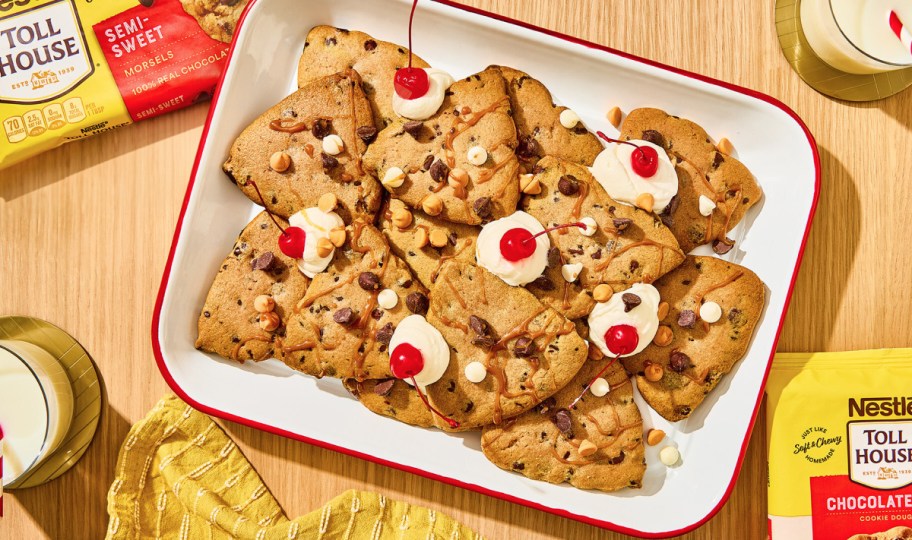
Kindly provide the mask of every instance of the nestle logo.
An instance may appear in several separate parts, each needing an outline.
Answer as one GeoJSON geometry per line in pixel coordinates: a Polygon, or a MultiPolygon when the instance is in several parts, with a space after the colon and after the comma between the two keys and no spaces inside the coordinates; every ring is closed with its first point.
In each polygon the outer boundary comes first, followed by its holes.
{"type": "Polygon", "coordinates": [[[849,417],[860,416],[858,417],[877,416],[912,416],[912,397],[875,397],[871,398],[862,398],[858,400],[850,398],[848,403],[849,409],[849,417]]]}

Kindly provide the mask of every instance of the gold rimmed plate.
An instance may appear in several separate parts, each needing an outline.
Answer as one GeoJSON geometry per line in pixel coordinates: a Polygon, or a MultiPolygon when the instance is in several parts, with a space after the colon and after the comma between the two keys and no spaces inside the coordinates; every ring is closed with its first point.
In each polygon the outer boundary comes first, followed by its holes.
{"type": "Polygon", "coordinates": [[[82,456],[91,444],[99,422],[102,408],[102,394],[100,381],[96,367],[85,349],[72,337],[60,328],[40,319],[22,316],[0,317],[0,339],[17,340],[33,344],[45,350],[59,362],[67,373],[73,388],[74,402],[74,417],[63,442],[55,452],[49,455],[36,467],[25,474],[5,489],[19,489],[37,486],[52,480],[69,470],[82,456]]]}

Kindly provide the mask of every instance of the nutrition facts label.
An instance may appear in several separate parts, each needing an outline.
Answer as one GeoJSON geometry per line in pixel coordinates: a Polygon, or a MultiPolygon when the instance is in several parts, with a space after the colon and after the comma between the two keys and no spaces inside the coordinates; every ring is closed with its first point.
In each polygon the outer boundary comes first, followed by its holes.
{"type": "Polygon", "coordinates": [[[75,124],[87,118],[87,112],[81,98],[76,97],[60,102],[47,104],[41,107],[27,111],[21,116],[11,116],[3,120],[3,127],[7,140],[11,143],[18,143],[23,141],[28,137],[37,137],[50,130],[58,130],[69,124],[75,124]]]}

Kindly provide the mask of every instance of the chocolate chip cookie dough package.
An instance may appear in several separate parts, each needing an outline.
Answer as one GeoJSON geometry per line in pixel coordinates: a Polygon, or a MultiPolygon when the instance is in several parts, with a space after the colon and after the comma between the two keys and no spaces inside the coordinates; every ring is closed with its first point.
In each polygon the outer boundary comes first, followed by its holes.
{"type": "Polygon", "coordinates": [[[0,0],[0,169],[61,144],[175,110],[210,96],[223,68],[234,28],[247,0],[0,0]]]}
{"type": "Polygon", "coordinates": [[[771,540],[887,540],[912,538],[912,373],[912,348],[816,354],[777,354],[767,383],[769,452],[769,524],[771,540]]]}

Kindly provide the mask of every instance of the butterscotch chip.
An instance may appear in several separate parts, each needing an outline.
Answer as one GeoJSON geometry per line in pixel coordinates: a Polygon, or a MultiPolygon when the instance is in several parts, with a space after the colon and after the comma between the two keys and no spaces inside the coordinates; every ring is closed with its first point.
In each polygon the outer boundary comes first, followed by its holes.
{"type": "Polygon", "coordinates": [[[647,434],[646,441],[649,446],[654,446],[660,443],[665,437],[665,431],[658,429],[650,429],[647,434]]]}
{"type": "Polygon", "coordinates": [[[443,202],[441,198],[433,192],[422,201],[422,208],[428,215],[435,216],[439,215],[443,209],[443,202]]]}
{"type": "Polygon", "coordinates": [[[611,108],[608,112],[606,116],[608,120],[614,128],[619,128],[621,124],[622,116],[622,110],[616,106],[611,108]]]}
{"type": "Polygon", "coordinates": [[[333,246],[337,247],[341,247],[344,245],[346,238],[346,230],[341,227],[330,230],[329,239],[333,246]]]}
{"type": "Polygon", "coordinates": [[[600,303],[608,301],[614,294],[613,290],[610,285],[604,284],[598,284],[593,290],[593,297],[595,301],[600,303]]]}
{"type": "Polygon", "coordinates": [[[316,250],[319,257],[326,257],[330,255],[334,250],[334,246],[328,238],[322,237],[317,240],[316,250]]]}
{"type": "Polygon", "coordinates": [[[588,349],[588,359],[596,361],[600,360],[605,357],[599,348],[591,344],[588,349]]]}
{"type": "Polygon", "coordinates": [[[448,179],[448,184],[452,187],[456,187],[458,186],[463,187],[467,185],[469,178],[468,173],[463,169],[458,167],[453,169],[449,172],[448,179]]]}
{"type": "Polygon", "coordinates": [[[329,212],[335,209],[338,203],[338,200],[335,194],[331,193],[324,193],[319,199],[318,204],[318,208],[324,212],[329,212]]]}
{"type": "Polygon", "coordinates": [[[661,380],[664,374],[664,368],[659,364],[652,363],[646,366],[644,370],[645,376],[646,379],[651,382],[657,382],[661,380]]]}
{"type": "Polygon", "coordinates": [[[652,212],[654,205],[654,196],[650,193],[641,193],[637,198],[635,202],[638,207],[648,212],[652,212]]]}
{"type": "Polygon", "coordinates": [[[718,150],[722,153],[726,155],[731,155],[734,151],[733,145],[728,139],[723,137],[719,142],[717,146],[718,150]]]}
{"type": "Polygon", "coordinates": [[[271,296],[267,295],[258,295],[254,300],[254,308],[257,312],[261,313],[272,312],[275,308],[275,301],[271,296]]]}
{"type": "Polygon", "coordinates": [[[259,318],[259,324],[260,328],[268,332],[274,331],[281,325],[281,320],[279,316],[274,312],[267,312],[265,313],[260,313],[259,318]]]}
{"type": "Polygon", "coordinates": [[[655,336],[653,342],[656,346],[664,347],[670,344],[673,339],[673,332],[671,328],[662,324],[658,328],[655,336]]]}
{"type": "Polygon", "coordinates": [[[540,194],[542,190],[541,184],[534,174],[525,174],[520,177],[520,186],[522,193],[532,195],[540,194]]]}
{"type": "Polygon", "coordinates": [[[595,453],[598,449],[596,445],[588,439],[584,439],[581,443],[578,449],[578,452],[581,457],[587,457],[595,453]]]}
{"type": "Polygon", "coordinates": [[[417,228],[415,235],[415,245],[419,248],[423,248],[428,244],[429,240],[429,236],[428,231],[424,228],[417,228]]]}
{"type": "Polygon", "coordinates": [[[661,302],[658,307],[657,314],[658,319],[661,321],[668,315],[670,308],[668,302],[661,302]]]}
{"type": "Polygon", "coordinates": [[[391,220],[395,226],[403,229],[408,227],[412,223],[413,219],[412,213],[408,210],[404,208],[400,208],[392,212],[391,220]]]}
{"type": "Polygon", "coordinates": [[[445,247],[448,241],[447,235],[442,229],[436,229],[430,232],[429,237],[430,244],[435,247],[440,248],[445,247]]]}
{"type": "Polygon", "coordinates": [[[284,172],[291,166],[291,157],[283,151],[276,151],[270,157],[269,162],[270,168],[277,172],[284,172]]]}

